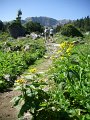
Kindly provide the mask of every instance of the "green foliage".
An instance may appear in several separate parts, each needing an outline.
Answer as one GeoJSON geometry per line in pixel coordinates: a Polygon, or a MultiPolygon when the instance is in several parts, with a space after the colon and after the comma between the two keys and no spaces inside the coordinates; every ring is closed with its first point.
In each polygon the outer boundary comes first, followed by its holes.
{"type": "Polygon", "coordinates": [[[2,21],[0,19],[0,31],[2,31],[4,27],[4,25],[2,21]]]}
{"type": "Polygon", "coordinates": [[[56,29],[55,30],[56,32],[60,32],[60,31],[62,27],[61,25],[57,25],[56,29]]]}
{"type": "Polygon", "coordinates": [[[16,106],[20,104],[20,103],[24,103],[21,106],[18,116],[19,118],[23,116],[25,112],[29,111],[30,113],[33,117],[33,119],[36,119],[39,112],[40,111],[47,105],[46,101],[47,101],[49,96],[48,95],[43,89],[43,85],[44,86],[48,85],[43,81],[40,81],[38,77],[40,75],[36,73],[36,69],[34,68],[30,70],[31,74],[31,79],[25,80],[27,79],[20,79],[15,82],[15,90],[19,90],[21,91],[21,95],[18,95],[20,96],[14,98],[13,100],[14,102],[14,106],[16,106]]]}
{"type": "MultiPolygon", "coordinates": [[[[6,42],[1,42],[0,58],[0,80],[3,80],[4,82],[3,81],[3,85],[4,83],[5,82],[6,84],[5,90],[7,86],[11,86],[14,82],[14,81],[17,77],[17,75],[20,75],[27,67],[28,69],[28,66],[32,65],[36,60],[44,55],[45,50],[42,40],[34,41],[27,39],[28,40],[24,39],[26,40],[21,41],[23,40],[20,41],[16,40],[14,41],[13,39],[10,43],[10,41],[6,42]],[[26,43],[27,46],[29,41],[30,43],[30,50],[26,51],[24,51],[24,47],[26,43]],[[5,79],[6,74],[7,75],[11,75],[10,76],[9,80],[5,79]],[[19,45],[17,46],[21,49],[19,50],[15,50],[14,48],[18,47],[16,46],[19,45]],[[13,49],[9,51],[8,52],[8,48],[12,49],[11,48],[13,49]]],[[[4,90],[3,89],[4,87],[2,88],[0,84],[1,89],[0,87],[0,89],[4,90]]]]}
{"type": "Polygon", "coordinates": [[[27,33],[36,32],[42,33],[43,31],[43,26],[40,25],[40,23],[30,21],[25,24],[25,25],[27,32],[27,33]]]}
{"type": "Polygon", "coordinates": [[[8,86],[7,82],[3,80],[2,81],[0,77],[0,91],[2,91],[2,90],[7,88],[8,86]]]}
{"type": "Polygon", "coordinates": [[[80,37],[78,36],[83,37],[82,33],[80,31],[70,24],[68,24],[64,26],[61,31],[61,34],[69,37],[72,36],[72,37],[77,36],[78,37],[80,37]]]}
{"type": "Polygon", "coordinates": [[[9,33],[8,28],[10,24],[10,22],[4,22],[3,32],[5,32],[9,33]]]}
{"type": "Polygon", "coordinates": [[[21,24],[21,19],[22,11],[20,10],[18,10],[18,15],[17,13],[16,21],[21,24]]]}
{"type": "Polygon", "coordinates": [[[77,20],[73,22],[75,23],[73,23],[75,27],[79,28],[81,31],[90,31],[90,17],[88,15],[87,17],[81,19],[77,19],[77,20]]]}
{"type": "MultiPolygon", "coordinates": [[[[2,32],[0,33],[0,40],[1,40],[1,43],[5,42],[8,39],[8,37],[10,37],[9,33],[6,32],[2,32]]],[[[2,45],[0,44],[0,45],[2,45]]],[[[3,47],[1,46],[1,47],[3,47]]]]}
{"type": "MultiPolygon", "coordinates": [[[[14,89],[20,90],[22,94],[16,98],[14,99],[15,105],[15,106],[20,105],[21,105],[21,107],[19,113],[19,117],[23,116],[25,112],[29,111],[32,115],[34,120],[89,120],[90,118],[90,48],[88,40],[88,44],[80,44],[76,46],[74,46],[73,42],[66,41],[60,44],[59,48],[57,49],[60,51],[57,51],[54,57],[53,66],[47,74],[49,78],[48,82],[43,79],[44,80],[41,79],[39,74],[35,73],[35,69],[30,70],[30,72],[32,72],[30,79],[26,80],[24,77],[24,80],[17,80],[15,84],[16,88],[14,89]],[[49,90],[45,90],[46,87],[49,90]]],[[[89,39],[89,36],[86,38],[89,39]]]]}
{"type": "Polygon", "coordinates": [[[82,45],[74,48],[70,56],[67,56],[66,52],[64,50],[63,52],[58,58],[54,63],[54,67],[52,68],[50,72],[51,75],[50,79],[54,80],[55,84],[55,85],[51,92],[51,101],[53,101],[55,106],[56,103],[56,109],[64,109],[67,113],[71,119],[72,120],[89,120],[90,118],[90,97],[89,99],[90,91],[90,52],[89,45],[82,45]],[[81,50],[83,51],[80,51],[81,50]]]}
{"type": "Polygon", "coordinates": [[[8,28],[11,36],[15,38],[25,36],[25,31],[26,33],[25,29],[21,24],[21,19],[22,11],[20,10],[18,11],[18,15],[16,19],[17,20],[15,20],[10,24],[8,28]]]}
{"type": "Polygon", "coordinates": [[[9,28],[8,28],[11,36],[15,38],[23,36],[25,36],[25,29],[19,22],[15,21],[13,23],[12,22],[10,26],[9,24],[9,28]]]}

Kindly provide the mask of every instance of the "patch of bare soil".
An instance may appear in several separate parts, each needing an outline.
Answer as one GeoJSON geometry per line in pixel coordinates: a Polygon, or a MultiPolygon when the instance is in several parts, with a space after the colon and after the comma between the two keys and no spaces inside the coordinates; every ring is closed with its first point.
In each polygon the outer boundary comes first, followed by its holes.
{"type": "Polygon", "coordinates": [[[17,120],[18,119],[17,116],[17,111],[13,106],[12,102],[9,101],[11,101],[13,97],[17,96],[19,93],[15,91],[11,90],[12,91],[3,92],[5,93],[0,93],[0,120],[17,120]]]}

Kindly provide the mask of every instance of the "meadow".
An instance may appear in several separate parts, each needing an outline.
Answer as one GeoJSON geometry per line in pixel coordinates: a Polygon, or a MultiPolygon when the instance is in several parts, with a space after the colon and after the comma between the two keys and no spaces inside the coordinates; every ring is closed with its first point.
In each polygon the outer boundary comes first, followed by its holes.
{"type": "MultiPolygon", "coordinates": [[[[0,90],[6,89],[14,84],[15,91],[16,90],[17,90],[21,92],[21,94],[13,99],[14,105],[14,106],[21,105],[20,110],[17,117],[21,118],[24,114],[24,113],[28,112],[32,115],[32,119],[37,120],[86,120],[90,120],[90,34],[88,35],[84,35],[84,37],[83,38],[79,37],[67,37],[63,36],[59,33],[57,33],[54,37],[54,42],[59,44],[58,49],[54,55],[49,58],[52,59],[52,65],[46,73],[48,79],[46,80],[45,76],[42,75],[38,73],[37,72],[36,68],[37,64],[35,66],[34,63],[40,59],[41,63],[46,50],[44,42],[42,38],[35,40],[30,39],[32,38],[18,39],[13,39],[9,37],[6,41],[6,37],[4,41],[0,41],[0,90]],[[16,79],[18,75],[19,76],[28,68],[31,75],[31,78],[29,79],[24,78],[16,79]],[[25,46],[29,46],[29,50],[25,50],[25,46]],[[29,67],[33,65],[34,64],[34,68],[29,68],[29,67]]],[[[40,64],[40,62],[37,63],[40,64]]]]}

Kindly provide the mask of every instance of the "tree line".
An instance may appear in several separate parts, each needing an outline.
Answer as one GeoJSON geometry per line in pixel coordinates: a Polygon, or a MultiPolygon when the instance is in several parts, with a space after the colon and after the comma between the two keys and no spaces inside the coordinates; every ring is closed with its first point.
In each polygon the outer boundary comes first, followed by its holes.
{"type": "Polygon", "coordinates": [[[32,32],[42,33],[44,29],[44,27],[39,23],[30,21],[26,23],[23,25],[22,24],[21,18],[22,12],[23,11],[19,10],[18,11],[16,18],[16,19],[11,22],[9,22],[3,23],[0,19],[0,32],[8,32],[11,36],[15,38],[19,37],[24,36],[27,34],[30,34],[32,32]]]}
{"type": "Polygon", "coordinates": [[[77,19],[77,20],[73,22],[74,26],[75,26],[81,30],[81,31],[85,32],[90,31],[90,17],[88,15],[87,17],[79,19],[77,19]]]}
{"type": "MultiPolygon", "coordinates": [[[[67,24],[72,24],[72,26],[73,26],[82,32],[86,32],[90,31],[90,17],[88,15],[87,17],[79,19],[72,21],[71,21],[68,23],[67,24]]],[[[56,32],[62,31],[61,30],[63,26],[63,25],[58,25],[56,28],[56,32]]],[[[66,25],[66,24],[64,25],[65,27],[66,25]]]]}

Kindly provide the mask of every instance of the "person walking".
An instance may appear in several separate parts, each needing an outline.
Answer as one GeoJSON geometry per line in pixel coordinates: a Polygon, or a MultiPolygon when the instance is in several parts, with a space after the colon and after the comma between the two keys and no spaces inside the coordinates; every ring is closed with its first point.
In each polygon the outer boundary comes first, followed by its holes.
{"type": "Polygon", "coordinates": [[[46,43],[49,38],[49,31],[48,27],[45,27],[44,33],[45,37],[45,41],[46,43]]]}
{"type": "Polygon", "coordinates": [[[54,32],[53,28],[50,28],[50,34],[49,32],[50,36],[50,39],[53,43],[53,36],[54,32]]]}

